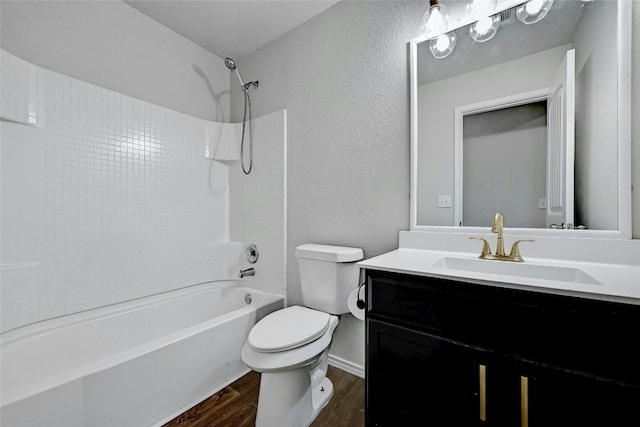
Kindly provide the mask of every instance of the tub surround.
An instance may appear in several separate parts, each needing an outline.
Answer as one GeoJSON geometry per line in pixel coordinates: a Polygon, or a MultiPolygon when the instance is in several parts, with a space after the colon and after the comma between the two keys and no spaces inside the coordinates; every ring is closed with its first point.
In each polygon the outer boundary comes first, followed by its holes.
{"type": "Polygon", "coordinates": [[[227,127],[236,125],[210,122],[118,93],[35,65],[1,49],[2,91],[0,110],[2,205],[1,331],[5,332],[28,324],[209,281],[237,277],[243,247],[241,235],[230,235],[230,192],[228,159],[240,153],[231,149],[237,139],[227,127]],[[215,162],[205,156],[215,157],[228,160],[215,162]]]}
{"type": "Polygon", "coordinates": [[[496,236],[487,229],[486,234],[470,233],[452,233],[400,231],[399,249],[359,262],[361,268],[443,278],[480,284],[578,296],[589,298],[640,304],[640,240],[561,238],[538,236],[525,236],[513,235],[505,228],[505,247],[510,248],[513,241],[521,239],[534,239],[534,243],[522,242],[520,249],[525,262],[516,263],[478,259],[483,243],[469,238],[477,236],[486,238],[494,248],[496,236]],[[485,268],[487,263],[498,263],[495,268],[485,268]],[[562,276],[571,270],[577,270],[573,276],[562,276]],[[518,267],[523,267],[523,275],[518,274],[518,267]]]}

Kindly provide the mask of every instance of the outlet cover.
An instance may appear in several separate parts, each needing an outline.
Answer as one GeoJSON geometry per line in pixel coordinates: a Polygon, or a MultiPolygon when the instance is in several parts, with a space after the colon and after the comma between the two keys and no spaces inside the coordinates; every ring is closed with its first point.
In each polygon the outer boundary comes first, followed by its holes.
{"type": "Polygon", "coordinates": [[[547,205],[547,199],[545,198],[539,198],[538,203],[538,208],[541,209],[546,209],[547,205]]]}
{"type": "Polygon", "coordinates": [[[450,208],[452,207],[451,200],[451,195],[439,195],[438,198],[438,208],[450,208]]]}

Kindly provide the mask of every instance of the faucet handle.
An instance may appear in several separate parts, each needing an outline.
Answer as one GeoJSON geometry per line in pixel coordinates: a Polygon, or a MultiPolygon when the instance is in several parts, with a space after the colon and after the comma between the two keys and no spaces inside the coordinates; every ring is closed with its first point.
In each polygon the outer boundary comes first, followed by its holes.
{"type": "Polygon", "coordinates": [[[480,240],[483,241],[483,247],[480,256],[481,258],[487,255],[491,255],[491,251],[489,242],[485,239],[480,237],[470,237],[470,239],[480,240]]]}
{"type": "Polygon", "coordinates": [[[524,242],[535,242],[535,240],[527,239],[522,239],[514,242],[511,249],[509,257],[512,258],[512,261],[520,262],[524,261],[520,253],[519,248],[519,243],[524,242]]]}

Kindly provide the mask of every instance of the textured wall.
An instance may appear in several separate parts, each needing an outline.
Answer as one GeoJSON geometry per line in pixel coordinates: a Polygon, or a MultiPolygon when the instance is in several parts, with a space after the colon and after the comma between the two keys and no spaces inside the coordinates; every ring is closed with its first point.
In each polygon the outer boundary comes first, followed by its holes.
{"type": "MultiPolygon", "coordinates": [[[[260,87],[252,97],[254,114],[259,115],[287,107],[288,118],[288,208],[287,279],[289,304],[301,303],[298,264],[294,254],[296,246],[303,243],[322,243],[362,247],[367,258],[398,248],[398,231],[409,229],[409,183],[410,169],[408,81],[407,76],[408,53],[407,42],[416,35],[424,2],[369,2],[343,1],[238,63],[246,80],[260,79],[260,87]]],[[[364,363],[363,323],[349,314],[343,316],[334,337],[332,353],[362,367],[364,363]]],[[[242,100],[232,85],[232,120],[242,120],[242,100]]]]}
{"type": "MultiPolygon", "coordinates": [[[[239,65],[246,80],[260,79],[260,88],[253,98],[254,113],[259,115],[285,108],[288,112],[288,273],[287,278],[290,303],[300,303],[299,275],[294,252],[296,244],[310,242],[342,244],[362,247],[367,258],[398,247],[398,230],[407,230],[409,226],[409,176],[410,170],[408,57],[407,42],[418,34],[420,19],[425,7],[425,1],[342,1],[308,22],[240,61],[239,65]]],[[[634,0],[633,147],[635,189],[640,187],[640,1],[634,0]]],[[[334,336],[332,354],[362,366],[364,362],[363,323],[348,315],[343,317],[334,336]]],[[[232,117],[236,122],[242,118],[242,99],[238,90],[232,87],[232,117]]],[[[640,239],[640,197],[637,190],[634,199],[634,236],[640,239]]]]}

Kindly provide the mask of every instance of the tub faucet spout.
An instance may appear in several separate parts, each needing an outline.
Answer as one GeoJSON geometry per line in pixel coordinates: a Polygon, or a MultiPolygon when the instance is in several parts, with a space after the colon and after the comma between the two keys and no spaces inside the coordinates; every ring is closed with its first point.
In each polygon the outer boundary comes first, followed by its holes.
{"type": "Polygon", "coordinates": [[[244,269],[240,270],[239,275],[240,278],[243,278],[247,276],[254,276],[255,274],[255,269],[253,268],[246,268],[248,269],[244,269]]]}

